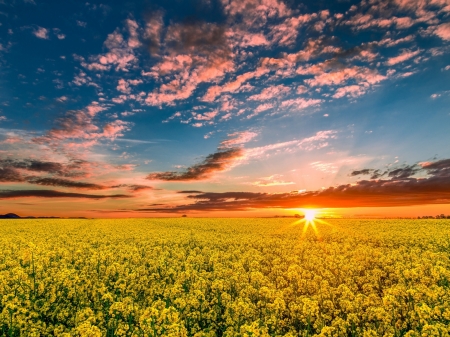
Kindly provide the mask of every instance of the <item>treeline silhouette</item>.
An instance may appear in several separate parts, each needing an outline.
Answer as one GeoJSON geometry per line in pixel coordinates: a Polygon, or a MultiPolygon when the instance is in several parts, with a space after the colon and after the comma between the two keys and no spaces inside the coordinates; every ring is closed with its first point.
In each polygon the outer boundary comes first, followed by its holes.
{"type": "Polygon", "coordinates": [[[431,216],[421,216],[423,217],[418,216],[418,219],[450,219],[450,215],[440,214],[441,215],[431,216]]]}

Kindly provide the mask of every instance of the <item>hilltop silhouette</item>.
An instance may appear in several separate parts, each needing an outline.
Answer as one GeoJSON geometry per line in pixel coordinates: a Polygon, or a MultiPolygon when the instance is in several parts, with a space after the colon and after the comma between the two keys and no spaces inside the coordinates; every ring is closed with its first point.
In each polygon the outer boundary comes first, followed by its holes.
{"type": "Polygon", "coordinates": [[[22,218],[16,214],[12,213],[6,213],[8,214],[0,215],[0,219],[13,219],[22,218]]]}

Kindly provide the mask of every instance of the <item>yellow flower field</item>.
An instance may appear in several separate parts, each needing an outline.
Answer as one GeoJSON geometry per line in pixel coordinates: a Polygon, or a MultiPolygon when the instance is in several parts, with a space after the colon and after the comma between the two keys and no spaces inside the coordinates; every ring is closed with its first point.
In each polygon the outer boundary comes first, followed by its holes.
{"type": "Polygon", "coordinates": [[[338,220],[316,221],[316,228],[296,219],[204,219],[179,218],[175,219],[95,220],[0,220],[0,336],[333,336],[449,336],[450,326],[450,220],[338,220]]]}

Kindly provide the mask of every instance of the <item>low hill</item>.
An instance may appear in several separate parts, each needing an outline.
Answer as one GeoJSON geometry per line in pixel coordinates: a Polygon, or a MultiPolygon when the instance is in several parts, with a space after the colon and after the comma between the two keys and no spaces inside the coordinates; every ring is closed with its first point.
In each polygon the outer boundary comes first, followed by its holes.
{"type": "Polygon", "coordinates": [[[0,215],[0,219],[15,219],[22,218],[16,214],[12,213],[6,213],[8,214],[0,215]]]}

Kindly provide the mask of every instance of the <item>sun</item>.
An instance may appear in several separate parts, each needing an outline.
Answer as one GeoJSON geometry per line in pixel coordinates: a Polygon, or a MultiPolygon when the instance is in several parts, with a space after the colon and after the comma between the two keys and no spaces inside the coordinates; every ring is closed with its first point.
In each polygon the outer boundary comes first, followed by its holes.
{"type": "Polygon", "coordinates": [[[306,221],[310,221],[310,222],[314,221],[317,211],[312,209],[306,209],[308,210],[304,210],[304,217],[306,221]]]}

